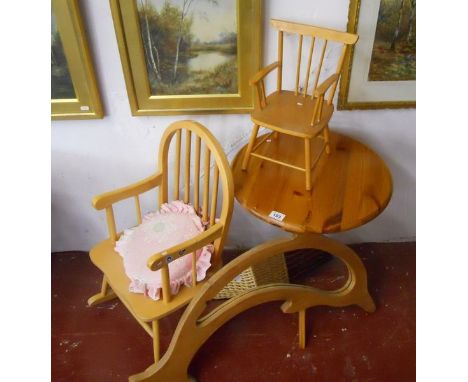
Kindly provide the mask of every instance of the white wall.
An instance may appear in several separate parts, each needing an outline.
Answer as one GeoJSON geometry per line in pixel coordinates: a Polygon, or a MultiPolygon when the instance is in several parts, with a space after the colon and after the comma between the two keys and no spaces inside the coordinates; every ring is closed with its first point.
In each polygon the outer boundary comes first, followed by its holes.
{"type": "MultiPolygon", "coordinates": [[[[163,130],[172,122],[179,119],[195,119],[209,128],[222,144],[230,160],[241,146],[245,144],[251,128],[249,115],[208,115],[165,117],[131,117],[120,60],[108,1],[82,0],[82,7],[106,115],[103,120],[79,121],[52,121],[52,251],[86,250],[107,235],[104,213],[95,211],[91,206],[91,199],[93,195],[130,183],[148,175],[155,170],[157,149],[163,130]]],[[[389,166],[393,175],[394,187],[393,198],[386,210],[377,218],[363,227],[337,236],[345,242],[388,241],[415,239],[415,110],[336,111],[330,125],[332,129],[343,132],[359,139],[380,153],[389,166]]],[[[269,18],[279,18],[325,26],[342,30],[346,30],[348,0],[266,0],[264,12],[264,63],[272,62],[276,53],[276,36],[268,29],[269,18]]],[[[245,248],[285,233],[249,215],[236,204],[227,246],[245,248]]],[[[127,203],[117,207],[116,214],[120,228],[134,224],[132,205],[127,203]]],[[[145,209],[149,209],[151,200],[147,197],[143,203],[145,209]]]]}

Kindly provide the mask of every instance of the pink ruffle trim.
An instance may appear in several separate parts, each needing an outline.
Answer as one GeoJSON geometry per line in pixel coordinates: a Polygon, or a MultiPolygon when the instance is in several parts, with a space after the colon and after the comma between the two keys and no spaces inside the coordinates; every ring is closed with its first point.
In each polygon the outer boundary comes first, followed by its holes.
{"type": "MultiPolygon", "coordinates": [[[[131,279],[129,287],[129,291],[135,293],[141,293],[153,300],[158,300],[162,297],[160,293],[162,286],[161,282],[149,283],[142,282],[136,279],[131,279]]],[[[201,252],[201,254],[197,256],[197,282],[202,280],[206,277],[206,273],[211,265],[210,258],[211,260],[211,251],[206,247],[213,247],[209,245],[196,252],[201,252]]],[[[193,285],[192,278],[192,273],[190,269],[182,278],[170,280],[170,284],[171,294],[173,295],[177,294],[182,285],[189,287],[193,285]]]]}
{"type": "MultiPolygon", "coordinates": [[[[205,229],[201,219],[196,213],[193,207],[180,201],[173,201],[162,205],[159,212],[153,212],[144,216],[142,223],[149,222],[158,214],[166,214],[173,213],[189,215],[198,231],[202,233],[205,229]]],[[[129,291],[135,293],[141,293],[154,300],[160,299],[162,285],[161,276],[161,271],[159,270],[153,273],[155,281],[149,282],[143,281],[136,277],[132,277],[126,273],[130,280],[129,291]]],[[[206,277],[206,273],[211,265],[211,256],[214,249],[213,245],[209,244],[196,251],[197,262],[196,265],[196,275],[197,281],[201,281],[206,277]]],[[[171,268],[175,266],[180,266],[177,262],[184,258],[179,258],[169,264],[170,284],[171,294],[176,295],[182,285],[189,286],[193,285],[191,264],[183,275],[177,278],[173,278],[171,272],[171,268]]],[[[126,230],[116,244],[115,250],[124,258],[129,251],[126,247],[129,239],[134,231],[141,226],[137,226],[126,230]]],[[[191,254],[188,254],[183,257],[191,259],[191,254]]]]}

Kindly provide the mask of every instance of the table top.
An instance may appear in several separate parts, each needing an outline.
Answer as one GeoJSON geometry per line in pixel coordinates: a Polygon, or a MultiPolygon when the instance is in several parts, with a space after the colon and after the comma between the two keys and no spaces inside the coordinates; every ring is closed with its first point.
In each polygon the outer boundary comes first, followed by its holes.
{"type": "MultiPolygon", "coordinates": [[[[378,216],[385,208],[390,200],[392,192],[392,180],[390,172],[383,160],[372,150],[360,142],[345,135],[330,131],[331,154],[324,153],[312,171],[311,191],[305,190],[305,172],[283,166],[251,156],[247,171],[242,171],[241,166],[246,145],[238,152],[232,164],[235,187],[235,197],[240,204],[255,216],[286,231],[301,233],[305,232],[326,233],[340,232],[361,226],[378,216]],[[282,221],[278,221],[268,216],[273,210],[286,215],[282,221]]],[[[277,138],[270,139],[256,150],[258,154],[282,160],[300,167],[304,167],[304,140],[280,133],[277,138]]],[[[312,157],[317,156],[323,144],[321,140],[315,139],[312,145],[312,157]]]]}

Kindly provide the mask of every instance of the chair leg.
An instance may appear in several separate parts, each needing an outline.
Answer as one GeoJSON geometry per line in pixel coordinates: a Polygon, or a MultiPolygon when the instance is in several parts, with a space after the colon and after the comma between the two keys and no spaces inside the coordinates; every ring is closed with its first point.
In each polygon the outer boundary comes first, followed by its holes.
{"type": "Polygon", "coordinates": [[[107,281],[107,279],[105,275],[104,275],[102,280],[101,291],[88,299],[88,305],[91,306],[95,306],[99,304],[113,299],[117,297],[115,293],[111,288],[107,281]]]}
{"type": "Polygon", "coordinates": [[[299,347],[304,350],[306,343],[306,327],[305,322],[306,324],[306,311],[305,309],[299,311],[299,321],[298,326],[299,334],[298,332],[299,338],[299,347]]]}
{"type": "Polygon", "coordinates": [[[325,144],[326,145],[325,150],[327,154],[330,154],[331,151],[330,146],[330,140],[329,135],[330,137],[329,130],[328,124],[327,124],[324,129],[323,132],[325,144]]]}
{"type": "Polygon", "coordinates": [[[311,139],[306,137],[304,141],[305,145],[305,171],[306,185],[306,189],[308,192],[311,188],[311,139]]]}
{"type": "Polygon", "coordinates": [[[242,164],[242,170],[246,170],[249,162],[251,152],[257,136],[259,128],[259,125],[254,125],[253,128],[249,143],[245,152],[242,164]]]}
{"type": "Polygon", "coordinates": [[[154,359],[156,363],[159,361],[160,357],[160,348],[159,327],[159,321],[156,319],[152,321],[153,344],[154,359]]]}

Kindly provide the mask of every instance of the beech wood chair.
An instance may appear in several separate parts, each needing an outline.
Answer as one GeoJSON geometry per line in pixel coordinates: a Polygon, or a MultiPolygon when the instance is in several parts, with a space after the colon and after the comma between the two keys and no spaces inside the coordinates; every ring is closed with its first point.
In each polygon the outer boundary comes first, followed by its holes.
{"type": "Polygon", "coordinates": [[[92,204],[98,210],[106,209],[109,238],[102,241],[92,248],[90,255],[91,261],[104,273],[100,292],[88,299],[88,305],[94,306],[105,301],[118,297],[144,329],[153,339],[153,346],[155,363],[160,359],[158,320],[185,305],[194,297],[211,274],[222,266],[221,252],[227,235],[232,213],[234,192],[231,169],[222,148],[210,131],[200,124],[193,121],[180,121],[170,125],[164,133],[160,144],[158,169],[156,173],[137,183],[94,197],[92,204]],[[128,198],[134,198],[136,213],[136,219],[139,225],[142,221],[139,195],[159,186],[159,205],[169,201],[169,147],[175,136],[175,156],[173,172],[173,200],[179,200],[180,196],[185,203],[191,202],[196,210],[201,212],[202,220],[208,223],[206,230],[197,236],[153,256],[149,258],[147,265],[152,271],[162,270],[162,300],[154,301],[143,295],[129,292],[129,280],[125,273],[121,256],[114,250],[115,244],[120,235],[116,230],[113,209],[115,203],[128,198]],[[168,263],[192,252],[192,273],[195,286],[190,287],[181,287],[177,295],[171,295],[168,263]],[[213,242],[214,250],[211,260],[212,266],[205,280],[196,283],[196,258],[193,251],[213,242]],[[181,151],[183,131],[185,135],[185,147],[183,180],[181,183],[181,151]],[[218,202],[218,183],[221,183],[222,202],[218,220],[216,214],[218,202]],[[202,141],[204,148],[202,175],[200,164],[202,141]],[[191,155],[192,139],[194,139],[194,155],[191,155]],[[179,191],[182,182],[184,184],[183,195],[179,191]],[[200,193],[201,182],[203,186],[200,193]]]}
{"type": "Polygon", "coordinates": [[[285,21],[272,19],[271,26],[278,30],[278,57],[277,61],[265,67],[250,79],[250,84],[256,87],[257,103],[252,113],[251,118],[254,124],[249,143],[243,159],[242,169],[247,171],[250,155],[297,170],[305,172],[305,180],[306,190],[311,190],[311,172],[323,153],[330,154],[329,133],[328,124],[334,110],[333,99],[342,70],[344,60],[348,47],[354,45],[358,39],[358,35],[314,26],[285,21]],[[304,167],[295,166],[285,161],[282,157],[276,158],[269,157],[256,152],[271,136],[276,137],[278,133],[287,134],[303,139],[304,143],[304,167]],[[294,91],[282,90],[283,68],[283,47],[284,33],[289,33],[297,35],[298,42],[296,68],[295,87],[294,91]],[[320,74],[329,41],[342,44],[341,52],[334,73],[319,84],[320,74]],[[322,40],[322,47],[311,92],[308,93],[311,70],[314,53],[314,47],[318,45],[318,40],[322,40]],[[301,69],[304,37],[310,38],[310,46],[307,61],[307,68],[305,72],[305,82],[300,87],[301,69]],[[277,90],[266,97],[264,77],[277,68],[277,90]],[[323,139],[323,148],[312,162],[311,156],[311,139],[323,139]],[[264,135],[256,142],[260,125],[273,131],[264,135]],[[324,99],[328,91],[328,99],[324,99]]]}

